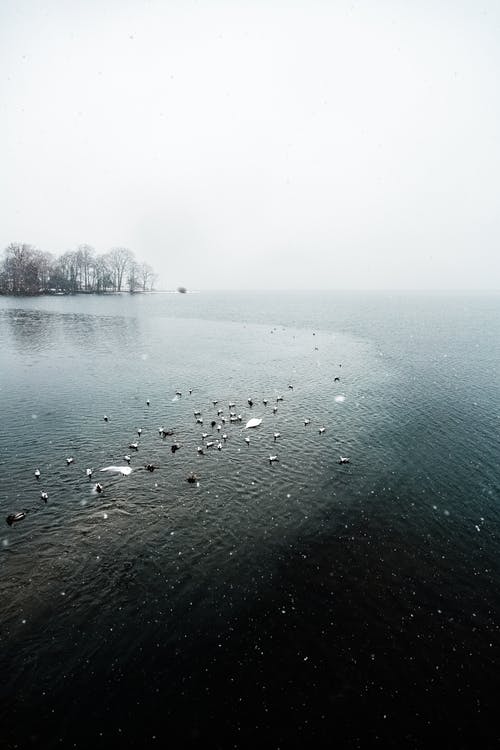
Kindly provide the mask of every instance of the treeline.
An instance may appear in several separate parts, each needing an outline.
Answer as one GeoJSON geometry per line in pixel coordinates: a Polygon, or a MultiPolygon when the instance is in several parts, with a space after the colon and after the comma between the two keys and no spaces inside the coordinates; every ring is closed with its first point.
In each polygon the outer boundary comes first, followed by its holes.
{"type": "Polygon", "coordinates": [[[33,295],[47,293],[96,293],[130,291],[152,291],[156,275],[149,264],[136,261],[134,253],[125,247],[116,247],[104,254],[97,254],[91,245],[81,245],[74,251],[67,251],[58,258],[50,253],[41,251],[28,244],[11,243],[4,251],[4,259],[0,263],[0,294],[19,295],[33,295]]]}

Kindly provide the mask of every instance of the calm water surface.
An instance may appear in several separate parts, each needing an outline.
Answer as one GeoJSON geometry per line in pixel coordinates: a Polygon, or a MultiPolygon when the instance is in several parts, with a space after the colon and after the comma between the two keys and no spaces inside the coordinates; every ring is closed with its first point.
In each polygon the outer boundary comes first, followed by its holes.
{"type": "Polygon", "coordinates": [[[1,507],[4,517],[24,509],[26,518],[1,532],[1,598],[2,734],[7,747],[201,746],[244,747],[260,742],[267,746],[426,747],[433,738],[448,747],[495,747],[500,739],[495,713],[499,686],[500,541],[499,537],[500,297],[494,294],[202,293],[198,294],[21,299],[0,297],[1,507]],[[133,471],[128,477],[99,471],[103,466],[124,465],[128,453],[133,471]],[[258,429],[244,431],[245,421],[255,416],[264,420],[258,429]],[[229,423],[230,402],[242,422],[229,423]],[[96,480],[105,486],[101,496],[93,490],[96,480]],[[339,455],[350,456],[350,464],[339,465],[339,455]],[[174,431],[162,439],[159,427],[174,431]],[[197,483],[185,481],[195,471],[197,483]]]}

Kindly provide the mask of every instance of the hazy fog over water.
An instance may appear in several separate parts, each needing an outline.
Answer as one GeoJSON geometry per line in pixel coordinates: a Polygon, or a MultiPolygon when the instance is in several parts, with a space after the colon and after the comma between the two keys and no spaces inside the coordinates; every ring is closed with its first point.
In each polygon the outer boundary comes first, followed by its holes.
{"type": "Polygon", "coordinates": [[[218,288],[499,288],[500,106],[498,89],[500,10],[495,2],[398,3],[394,2],[173,2],[44,2],[4,0],[0,10],[0,136],[2,167],[0,174],[0,251],[15,240],[58,254],[86,242],[100,252],[125,245],[156,268],[159,287],[218,288]]]}

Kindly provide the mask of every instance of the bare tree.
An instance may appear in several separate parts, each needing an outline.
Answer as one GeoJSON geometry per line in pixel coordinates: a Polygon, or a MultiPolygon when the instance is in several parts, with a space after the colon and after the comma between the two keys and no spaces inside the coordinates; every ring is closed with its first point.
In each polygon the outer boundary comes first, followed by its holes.
{"type": "Polygon", "coordinates": [[[116,291],[121,291],[124,275],[127,268],[134,260],[134,255],[132,251],[126,248],[121,247],[117,247],[111,249],[107,256],[107,262],[113,278],[114,287],[116,291]]]}
{"type": "Polygon", "coordinates": [[[96,292],[105,292],[113,286],[112,276],[109,268],[106,255],[98,255],[95,260],[94,267],[95,280],[94,284],[96,292]]]}
{"type": "Polygon", "coordinates": [[[147,291],[149,286],[149,290],[152,291],[154,282],[156,279],[156,275],[150,265],[146,263],[141,263],[138,268],[138,273],[141,283],[143,291],[147,291]]]}
{"type": "Polygon", "coordinates": [[[81,290],[83,280],[83,287],[84,291],[91,291],[90,284],[90,269],[95,260],[95,252],[93,247],[87,244],[82,244],[78,246],[77,253],[77,258],[80,275],[80,288],[81,290]]]}
{"type": "Polygon", "coordinates": [[[38,262],[39,272],[40,290],[47,291],[50,285],[52,272],[55,265],[53,255],[48,252],[36,251],[38,262]]]}
{"type": "Polygon", "coordinates": [[[67,290],[73,293],[78,292],[79,265],[76,253],[72,251],[68,251],[62,255],[59,260],[59,266],[61,273],[66,280],[67,290]]]}
{"type": "Polygon", "coordinates": [[[29,244],[19,243],[12,243],[5,249],[5,257],[3,265],[2,282],[8,294],[36,294],[40,292],[41,284],[40,275],[40,269],[43,254],[38,251],[29,244]]]}
{"type": "Polygon", "coordinates": [[[132,293],[136,291],[140,288],[139,264],[135,261],[130,263],[128,267],[127,282],[129,290],[132,293]]]}

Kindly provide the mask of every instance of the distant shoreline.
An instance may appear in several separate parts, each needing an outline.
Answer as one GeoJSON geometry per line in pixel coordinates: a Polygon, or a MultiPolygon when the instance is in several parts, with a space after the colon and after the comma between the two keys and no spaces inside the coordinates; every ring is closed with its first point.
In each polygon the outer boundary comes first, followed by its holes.
{"type": "Polygon", "coordinates": [[[113,290],[99,291],[89,291],[81,290],[73,291],[51,290],[45,290],[35,293],[10,293],[0,292],[0,296],[9,297],[17,297],[22,298],[26,297],[63,296],[123,296],[127,295],[132,296],[138,295],[165,294],[192,294],[197,292],[187,290],[183,293],[176,289],[163,289],[161,290],[139,290],[129,291],[125,290],[117,291],[113,290]]]}

